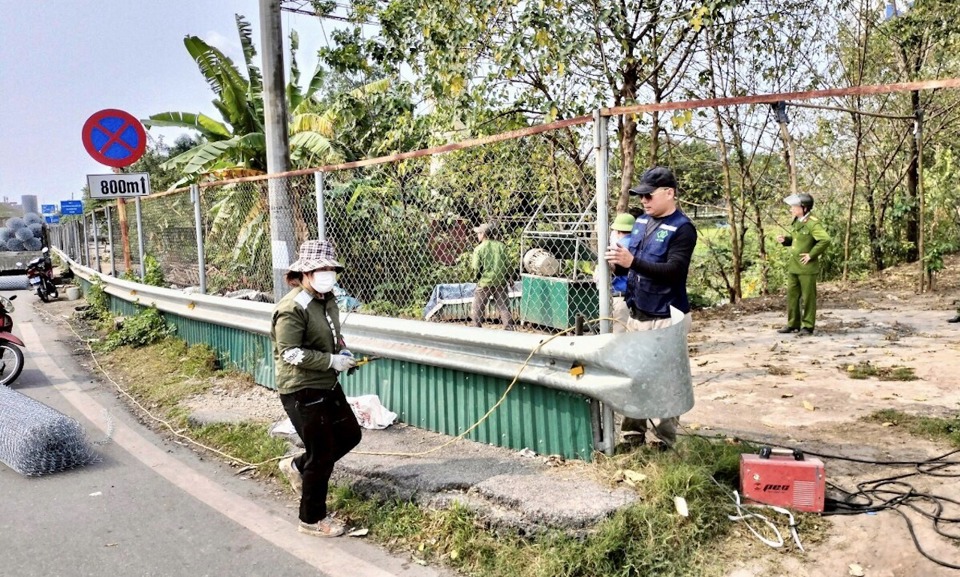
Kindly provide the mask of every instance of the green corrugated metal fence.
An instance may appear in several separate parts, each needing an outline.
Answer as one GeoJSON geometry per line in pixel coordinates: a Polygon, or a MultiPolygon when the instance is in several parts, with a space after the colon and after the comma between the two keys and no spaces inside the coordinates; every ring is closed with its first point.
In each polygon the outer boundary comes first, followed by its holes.
{"type": "MultiPolygon", "coordinates": [[[[499,400],[511,382],[506,379],[390,359],[379,359],[361,367],[351,376],[343,376],[342,382],[347,395],[377,394],[384,405],[398,414],[400,420],[416,427],[450,435],[458,435],[475,423],[499,400]]],[[[558,454],[568,458],[591,460],[593,441],[589,398],[528,383],[517,382],[500,407],[466,437],[472,440],[513,449],[529,448],[540,454],[558,454]]],[[[241,371],[252,375],[257,383],[274,389],[272,343],[267,336],[165,313],[166,320],[176,326],[178,336],[191,344],[206,344],[218,352],[225,366],[232,365],[241,371]]],[[[134,315],[140,309],[139,305],[111,296],[111,310],[117,314],[134,315]]],[[[82,281],[85,292],[90,283],[82,281]]]]}

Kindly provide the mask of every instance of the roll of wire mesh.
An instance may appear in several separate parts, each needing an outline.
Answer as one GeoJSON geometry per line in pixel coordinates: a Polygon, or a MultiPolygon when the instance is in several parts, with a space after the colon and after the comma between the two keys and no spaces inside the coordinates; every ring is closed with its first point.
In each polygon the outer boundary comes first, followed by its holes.
{"type": "Polygon", "coordinates": [[[86,465],[98,461],[99,456],[90,444],[82,427],[77,421],[40,402],[7,387],[0,387],[0,461],[24,476],[39,476],[86,465]]]}

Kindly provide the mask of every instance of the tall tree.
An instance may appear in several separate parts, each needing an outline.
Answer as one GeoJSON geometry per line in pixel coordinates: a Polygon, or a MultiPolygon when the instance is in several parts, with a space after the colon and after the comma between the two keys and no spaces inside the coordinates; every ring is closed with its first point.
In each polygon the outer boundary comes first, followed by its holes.
{"type": "MultiPolygon", "coordinates": [[[[169,112],[154,114],[144,121],[145,126],[171,126],[196,130],[202,139],[198,145],[170,160],[167,167],[177,170],[183,175],[179,183],[191,182],[210,174],[223,178],[260,173],[266,170],[266,146],[263,126],[264,110],[261,72],[254,62],[257,53],[251,38],[251,27],[241,15],[236,15],[237,28],[245,60],[246,75],[219,49],[194,36],[184,38],[184,45],[215,94],[213,104],[224,119],[219,121],[201,113],[169,112]]],[[[299,43],[295,30],[291,35],[291,67],[287,89],[289,110],[296,114],[300,106],[309,101],[319,87],[323,77],[323,71],[319,66],[310,78],[305,89],[299,88],[300,74],[296,61],[296,53],[299,43]]],[[[331,151],[330,143],[325,137],[314,132],[304,131],[291,137],[292,155],[321,157],[331,151]]]]}
{"type": "MultiPolygon", "coordinates": [[[[662,101],[675,91],[696,49],[697,39],[703,28],[721,8],[738,0],[677,0],[668,4],[655,0],[632,0],[619,3],[562,1],[489,3],[485,0],[421,2],[413,0],[393,0],[380,4],[371,0],[353,4],[358,25],[374,13],[380,25],[380,35],[366,40],[357,32],[335,36],[339,46],[321,53],[332,65],[361,71],[372,62],[389,67],[409,66],[420,80],[420,88],[452,121],[462,121],[476,133],[480,124],[489,121],[489,110],[522,115],[537,123],[586,114],[601,106],[634,104],[643,101],[662,101]]],[[[617,119],[622,170],[619,203],[624,210],[634,173],[638,124],[633,114],[617,119]]],[[[645,164],[659,161],[660,115],[653,115],[650,124],[650,146],[645,164]]],[[[579,152],[575,146],[557,141],[574,160],[579,152]]]]}

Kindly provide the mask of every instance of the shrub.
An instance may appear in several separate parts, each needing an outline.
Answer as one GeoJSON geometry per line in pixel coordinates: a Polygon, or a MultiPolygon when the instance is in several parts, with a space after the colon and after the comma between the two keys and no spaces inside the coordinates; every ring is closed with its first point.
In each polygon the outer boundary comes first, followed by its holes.
{"type": "Polygon", "coordinates": [[[174,325],[167,323],[158,309],[153,307],[143,309],[134,316],[125,319],[122,328],[111,333],[104,342],[103,348],[108,351],[113,350],[121,346],[130,346],[134,348],[142,347],[159,341],[174,334],[176,330],[174,325]]]}

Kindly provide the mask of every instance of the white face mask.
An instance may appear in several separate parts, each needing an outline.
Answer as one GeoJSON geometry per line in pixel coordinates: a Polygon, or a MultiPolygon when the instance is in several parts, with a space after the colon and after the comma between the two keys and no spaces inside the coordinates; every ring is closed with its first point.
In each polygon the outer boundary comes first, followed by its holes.
{"type": "Polygon", "coordinates": [[[332,291],[337,279],[337,273],[334,271],[318,271],[310,275],[309,282],[314,291],[321,294],[332,291]]]}
{"type": "Polygon", "coordinates": [[[630,234],[615,230],[611,230],[609,240],[608,246],[612,247],[619,244],[621,246],[626,247],[627,243],[624,239],[628,238],[630,234]]]}

